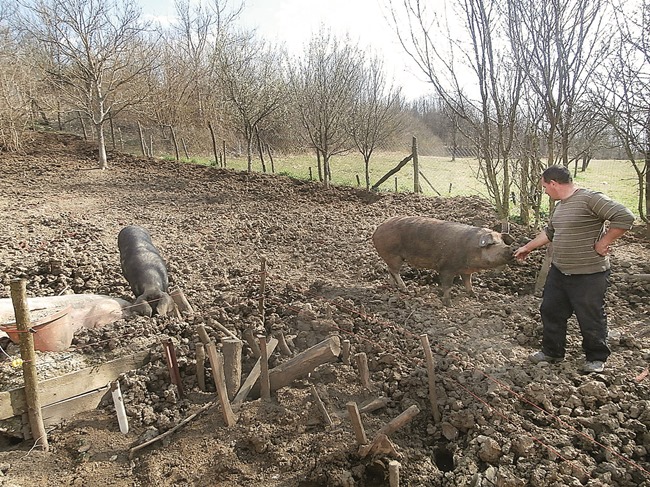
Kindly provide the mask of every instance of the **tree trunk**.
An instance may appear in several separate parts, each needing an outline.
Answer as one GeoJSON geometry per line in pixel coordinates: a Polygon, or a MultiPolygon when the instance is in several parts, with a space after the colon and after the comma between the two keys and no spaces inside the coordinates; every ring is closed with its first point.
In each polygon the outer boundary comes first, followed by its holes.
{"type": "Polygon", "coordinates": [[[107,160],[107,156],[105,144],[105,138],[103,126],[103,123],[97,123],[96,127],[98,138],[99,162],[99,167],[102,171],[108,168],[107,160]]]}

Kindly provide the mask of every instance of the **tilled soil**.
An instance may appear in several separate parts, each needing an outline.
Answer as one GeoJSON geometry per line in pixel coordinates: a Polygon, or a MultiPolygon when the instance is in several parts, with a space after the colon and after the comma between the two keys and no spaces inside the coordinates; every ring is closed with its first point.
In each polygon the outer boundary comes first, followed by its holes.
{"type": "MultiPolygon", "coordinates": [[[[80,415],[48,433],[50,451],[45,453],[14,437],[11,424],[4,424],[0,448],[0,485],[231,486],[389,486],[389,461],[399,461],[400,486],[650,486],[650,377],[644,377],[650,354],[649,283],[632,279],[634,275],[650,273],[650,244],[640,231],[630,232],[615,245],[612,256],[613,272],[607,307],[613,353],[603,374],[581,375],[584,360],[576,322],[570,323],[568,357],[563,363],[532,365],[526,357],[540,345],[539,296],[532,292],[543,255],[537,250],[525,263],[474,275],[476,297],[469,297],[458,282],[453,288],[451,308],[443,306],[436,273],[405,268],[402,273],[409,290],[404,294],[389,285],[387,270],[368,239],[377,225],[392,215],[421,215],[491,227],[497,222],[488,202],[479,198],[433,198],[401,194],[371,193],[351,188],[323,188],[320,184],[271,175],[252,174],[110,153],[110,170],[95,170],[94,149],[73,136],[37,134],[25,154],[0,154],[0,297],[9,297],[10,279],[26,278],[29,297],[67,293],[94,293],[134,300],[121,271],[116,241],[119,230],[130,223],[146,227],[166,260],[172,286],[182,289],[196,313],[179,317],[132,317],[105,328],[78,332],[69,351],[57,353],[38,352],[39,378],[47,378],[142,350],[150,350],[149,362],[120,378],[131,431],[121,435],[110,397],[97,409],[80,415]],[[350,343],[352,360],[331,362],[272,394],[271,401],[251,398],[238,410],[236,425],[227,428],[219,406],[209,407],[167,437],[129,456],[129,449],[177,425],[216,398],[210,375],[206,392],[198,388],[196,374],[197,325],[203,324],[217,345],[225,336],[217,322],[242,338],[246,331],[269,336],[283,332],[294,355],[334,334],[350,343]],[[362,403],[378,397],[386,398],[386,406],[360,416],[370,441],[383,426],[414,405],[421,412],[388,437],[393,447],[363,457],[345,412],[348,402],[362,403]],[[441,421],[435,421],[428,395],[428,377],[421,337],[427,334],[436,364],[436,387],[441,421]],[[185,396],[171,384],[160,342],[170,337],[175,345],[185,396]],[[370,372],[370,388],[361,383],[355,357],[364,351],[370,372]],[[267,261],[264,315],[259,310],[262,256],[267,261]],[[327,426],[312,393],[313,384],[333,423],[327,426]],[[54,272],[51,260],[62,262],[54,272]]],[[[0,364],[4,391],[22,384],[21,374],[6,356],[0,364]]],[[[517,246],[536,234],[533,230],[512,225],[517,246]]],[[[242,361],[245,376],[256,360],[245,341],[242,361]]],[[[289,359],[278,348],[269,359],[271,368],[289,359]]],[[[10,359],[19,356],[18,346],[1,342],[10,359]]]]}

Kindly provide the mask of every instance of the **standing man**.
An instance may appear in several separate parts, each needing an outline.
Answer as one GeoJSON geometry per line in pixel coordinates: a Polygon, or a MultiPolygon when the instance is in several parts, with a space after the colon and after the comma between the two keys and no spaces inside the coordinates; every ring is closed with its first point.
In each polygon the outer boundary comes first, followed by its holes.
{"type": "Polygon", "coordinates": [[[583,371],[587,373],[602,372],[610,351],[607,342],[607,320],[604,301],[610,273],[609,248],[611,244],[633,226],[635,218],[630,210],[601,193],[577,187],[573,182],[571,174],[565,166],[555,165],[548,168],[543,172],[541,182],[545,192],[552,199],[558,202],[546,228],[535,238],[515,251],[515,258],[522,262],[532,250],[553,242],[552,263],[545,283],[540,311],[543,325],[542,349],[528,357],[534,363],[563,361],[566,350],[567,321],[574,312],[582,335],[582,347],[586,357],[583,371]]]}

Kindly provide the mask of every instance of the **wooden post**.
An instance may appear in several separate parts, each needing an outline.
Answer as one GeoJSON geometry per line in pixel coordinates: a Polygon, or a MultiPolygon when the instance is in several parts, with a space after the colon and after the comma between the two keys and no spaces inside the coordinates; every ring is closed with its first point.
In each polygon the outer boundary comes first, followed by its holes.
{"type": "Polygon", "coordinates": [[[267,261],[265,256],[261,256],[260,273],[260,287],[259,310],[262,322],[263,324],[265,320],[264,306],[265,308],[265,298],[266,276],[266,263],[267,261]]]}
{"type": "MultiPolygon", "coordinates": [[[[238,410],[242,403],[249,393],[259,378],[261,369],[261,358],[256,363],[246,379],[232,402],[232,407],[236,410],[238,410]]],[[[277,339],[271,337],[266,346],[267,356],[271,355],[275,349],[278,343],[277,339]]]]}
{"type": "Polygon", "coordinates": [[[205,376],[205,360],[206,356],[205,351],[205,347],[203,343],[197,343],[195,355],[196,355],[196,365],[197,385],[201,391],[206,391],[205,376]]]}
{"type": "Polygon", "coordinates": [[[181,289],[176,289],[169,293],[181,313],[186,312],[190,316],[194,316],[194,310],[181,289]]]}
{"type": "Polygon", "coordinates": [[[294,354],[293,353],[289,347],[282,331],[278,329],[273,335],[278,341],[279,346],[282,354],[290,357],[294,354]]]}
{"type": "Polygon", "coordinates": [[[251,328],[248,328],[243,331],[243,336],[250,348],[255,358],[261,358],[261,353],[258,342],[255,337],[251,328]]]}
{"type": "Polygon", "coordinates": [[[421,334],[420,339],[425,355],[427,367],[428,377],[429,398],[435,423],[439,423],[441,419],[440,412],[438,408],[437,400],[436,381],[435,364],[431,350],[427,334],[421,334]]]}
{"type": "Polygon", "coordinates": [[[260,395],[263,400],[267,400],[270,399],[270,388],[268,356],[266,346],[266,337],[262,335],[258,335],[259,346],[261,354],[260,359],[260,395]]]}
{"type": "Polygon", "coordinates": [[[367,355],[363,352],[355,354],[355,357],[360,377],[362,385],[368,389],[372,389],[372,386],[370,382],[368,364],[367,359],[367,355]]]}
{"type": "Polygon", "coordinates": [[[238,339],[226,338],[222,340],[222,351],[224,359],[224,367],[226,387],[229,399],[232,400],[239,389],[241,384],[241,370],[242,342],[238,339]]]}
{"type": "Polygon", "coordinates": [[[368,443],[368,440],[360,416],[358,408],[356,402],[348,402],[346,405],[347,410],[355,433],[355,437],[359,445],[364,445],[368,443]]]}
{"type": "Polygon", "coordinates": [[[400,483],[399,477],[399,473],[401,465],[398,461],[392,460],[389,463],[389,487],[399,487],[400,483]]]}
{"type": "Polygon", "coordinates": [[[13,279],[10,283],[11,296],[14,309],[17,329],[19,333],[19,342],[21,357],[23,361],[23,372],[27,410],[32,436],[35,440],[35,444],[40,446],[43,451],[49,451],[48,439],[43,420],[38,389],[38,381],[36,367],[36,359],[33,336],[30,331],[30,317],[26,294],[26,281],[22,279],[13,279]]]}
{"type": "Polygon", "coordinates": [[[228,398],[228,395],[225,383],[225,376],[222,362],[222,358],[216,349],[216,345],[211,341],[206,348],[212,369],[212,373],[221,407],[224,420],[227,426],[232,426],[236,423],[236,419],[228,398]]]}
{"type": "Polygon", "coordinates": [[[162,342],[163,347],[168,367],[170,374],[171,381],[177,388],[180,399],[184,397],[184,391],[180,374],[178,367],[177,360],[173,343],[171,338],[169,338],[162,342]]]}
{"type": "Polygon", "coordinates": [[[350,340],[343,340],[342,343],[342,349],[341,356],[342,362],[346,365],[350,365],[350,340]]]}
{"type": "Polygon", "coordinates": [[[208,335],[204,325],[203,324],[199,324],[198,326],[197,324],[197,332],[200,339],[203,344],[204,345],[208,345],[211,341],[210,337],[208,335]]]}
{"type": "Polygon", "coordinates": [[[419,181],[419,174],[420,174],[418,157],[417,148],[417,138],[413,135],[412,142],[412,148],[414,180],[414,193],[420,193],[422,192],[419,181]]]}

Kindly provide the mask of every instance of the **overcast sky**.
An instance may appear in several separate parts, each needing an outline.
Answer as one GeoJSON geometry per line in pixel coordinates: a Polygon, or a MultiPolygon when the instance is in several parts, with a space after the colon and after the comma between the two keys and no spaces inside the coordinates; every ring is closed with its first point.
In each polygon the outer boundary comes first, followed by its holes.
{"type": "MultiPolygon", "coordinates": [[[[239,22],[248,29],[256,29],[259,35],[267,40],[285,44],[291,53],[300,54],[312,35],[323,25],[332,29],[333,34],[340,35],[349,34],[353,42],[358,42],[361,48],[374,50],[377,54],[383,56],[389,76],[394,76],[396,84],[401,85],[407,98],[412,99],[427,93],[430,87],[421,80],[422,76],[414,73],[393,32],[384,18],[379,0],[246,0],[245,7],[239,22]]],[[[162,21],[175,14],[174,0],[134,0],[142,7],[144,15],[152,15],[162,21]]]]}

